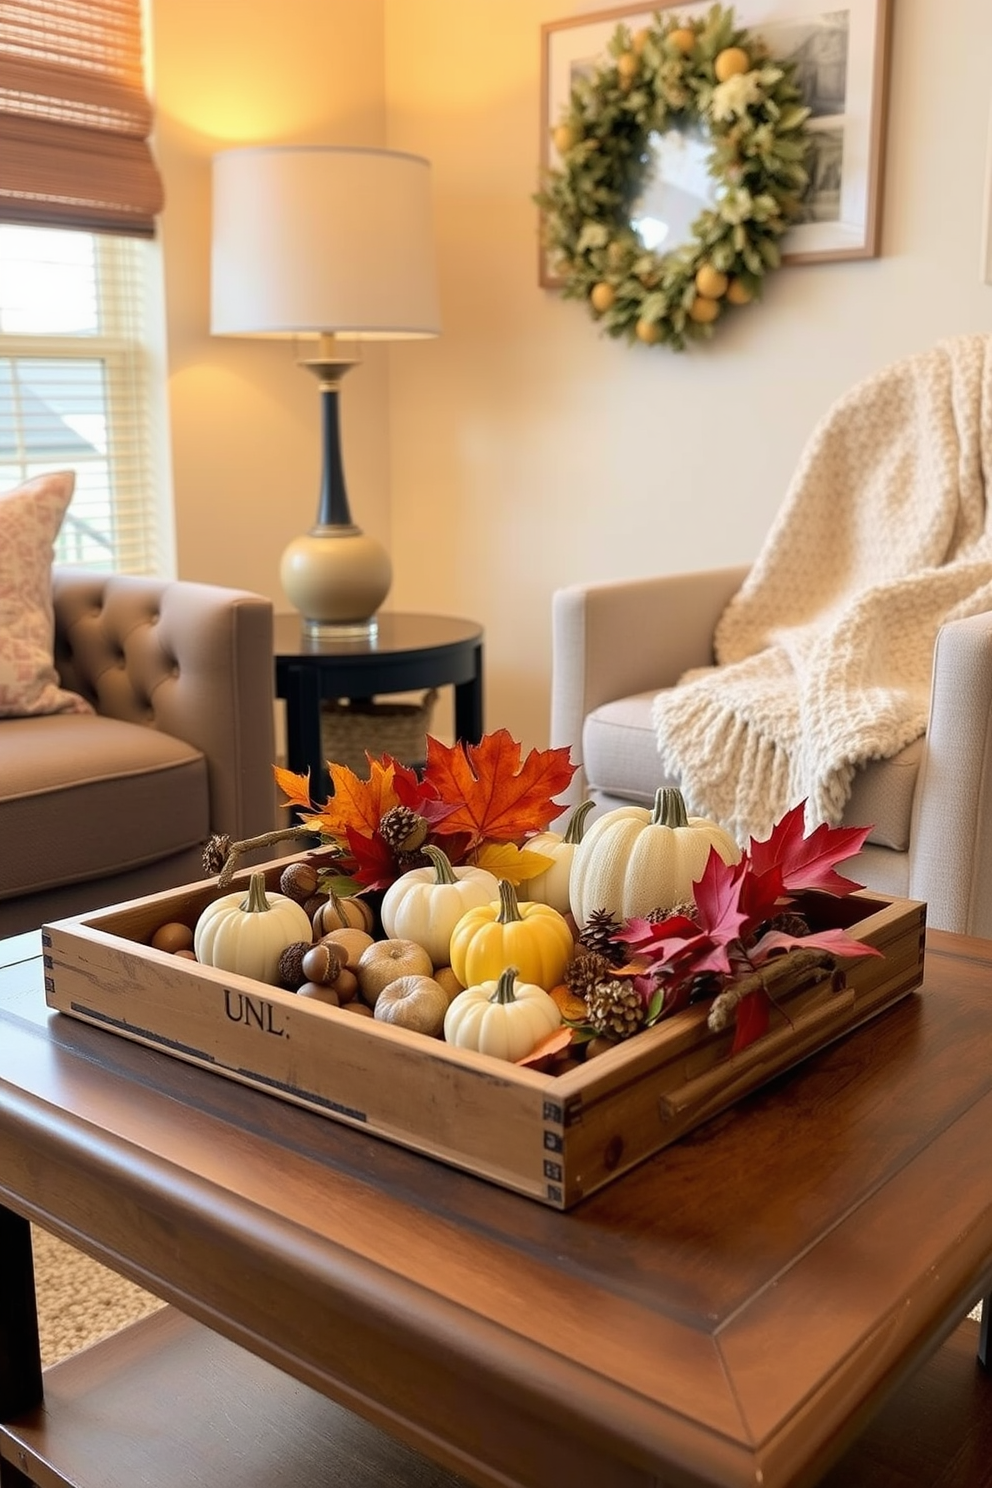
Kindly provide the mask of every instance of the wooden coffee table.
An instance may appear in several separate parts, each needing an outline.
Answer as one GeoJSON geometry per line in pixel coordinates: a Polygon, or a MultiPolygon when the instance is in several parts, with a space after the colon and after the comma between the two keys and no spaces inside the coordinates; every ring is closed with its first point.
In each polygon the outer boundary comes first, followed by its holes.
{"type": "Polygon", "coordinates": [[[836,1487],[899,1482],[976,1488],[988,1479],[991,1398],[974,1354],[978,1330],[960,1321],[992,1281],[992,944],[931,933],[924,989],[564,1214],[45,1008],[36,938],[10,942],[0,981],[0,1205],[0,1484],[114,1485],[323,1483],[372,1484],[520,1484],[532,1488],[656,1488],[660,1485],[804,1485],[826,1479],[836,1487]],[[175,1305],[45,1373],[43,1409],[29,1262],[29,1221],[36,1221],[175,1305]],[[872,1453],[890,1459],[883,1478],[872,1453]]]}

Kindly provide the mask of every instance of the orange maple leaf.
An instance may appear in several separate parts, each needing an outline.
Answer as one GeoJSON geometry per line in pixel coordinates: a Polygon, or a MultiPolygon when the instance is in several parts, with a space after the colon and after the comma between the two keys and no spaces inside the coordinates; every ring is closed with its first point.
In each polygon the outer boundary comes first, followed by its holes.
{"type": "Polygon", "coordinates": [[[567,788],[575,771],[566,747],[543,750],[532,749],[522,763],[520,746],[504,728],[486,734],[478,745],[459,743],[449,747],[429,735],[424,780],[434,786],[442,800],[462,803],[438,825],[438,832],[468,832],[471,848],[485,840],[516,841],[533,832],[542,830],[566,808],[555,803],[553,798],[567,788]]]}
{"type": "Polygon", "coordinates": [[[376,831],[383,814],[400,803],[393,783],[396,772],[405,768],[386,755],[381,760],[369,759],[369,780],[363,781],[349,768],[343,765],[330,763],[328,769],[333,792],[320,812],[321,830],[347,846],[349,828],[368,838],[376,831]]]}
{"type": "Polygon", "coordinates": [[[529,1054],[515,1061],[516,1065],[525,1066],[535,1063],[568,1047],[573,1038],[572,1028],[560,1027],[542,1040],[529,1054]]]}
{"type": "Polygon", "coordinates": [[[293,807],[312,810],[309,789],[309,772],[301,775],[275,764],[273,771],[276,783],[283,792],[287,799],[279,804],[288,807],[293,807]]]}

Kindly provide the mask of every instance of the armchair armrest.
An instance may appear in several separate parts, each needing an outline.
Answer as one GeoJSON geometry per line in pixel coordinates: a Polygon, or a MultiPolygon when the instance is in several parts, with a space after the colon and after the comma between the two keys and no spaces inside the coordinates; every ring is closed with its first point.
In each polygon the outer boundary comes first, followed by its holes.
{"type": "Polygon", "coordinates": [[[272,602],[254,593],[191,582],[132,576],[94,574],[55,568],[52,575],[56,625],[55,662],[64,686],[82,694],[102,715],[157,728],[192,745],[204,754],[208,767],[212,830],[240,838],[271,829],[274,815],[273,762],[275,758],[273,684],[272,602]]]}
{"type": "Polygon", "coordinates": [[[935,648],[928,730],[915,793],[910,836],[908,894],[927,901],[930,923],[969,935],[992,939],[992,613],[984,613],[945,624],[939,632],[935,648]]]}
{"type": "MultiPolygon", "coordinates": [[[[552,600],[552,655],[551,746],[571,748],[572,761],[581,765],[582,731],[586,715],[606,702],[673,685],[687,669],[713,662],[713,638],[717,621],[748,573],[746,566],[725,569],[571,586],[555,591],[552,600]]],[[[566,796],[570,804],[581,799],[584,787],[580,768],[566,796]]]]}

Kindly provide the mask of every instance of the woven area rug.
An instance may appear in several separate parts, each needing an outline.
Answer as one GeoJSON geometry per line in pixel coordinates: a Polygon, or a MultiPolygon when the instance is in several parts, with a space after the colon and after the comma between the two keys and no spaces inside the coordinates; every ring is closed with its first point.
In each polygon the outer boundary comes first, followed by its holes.
{"type": "Polygon", "coordinates": [[[47,1366],[162,1306],[159,1300],[38,1227],[32,1227],[32,1235],[42,1360],[43,1366],[47,1366]]]}

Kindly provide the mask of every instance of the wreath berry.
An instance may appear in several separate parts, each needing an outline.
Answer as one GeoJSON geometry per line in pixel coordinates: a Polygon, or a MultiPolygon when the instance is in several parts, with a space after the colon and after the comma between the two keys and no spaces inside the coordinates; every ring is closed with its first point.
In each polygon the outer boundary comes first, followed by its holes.
{"type": "Polygon", "coordinates": [[[708,338],[727,307],[745,305],[760,294],[764,275],[781,263],[779,240],[799,214],[807,181],[808,115],[788,62],[772,61],[764,41],[735,25],[733,10],[715,5],[704,19],[682,20],[672,15],[634,33],[619,24],[609,45],[610,61],[572,85],[569,102],[552,134],[562,167],[550,170],[536,200],[544,215],[543,242],[562,280],[564,297],[584,300],[606,334],[682,350],[690,339],[708,338]],[[708,170],[715,183],[715,205],[703,209],[692,224],[692,239],[665,252],[648,249],[630,222],[632,208],[642,193],[650,163],[652,135],[673,129],[700,129],[710,142],[708,170]]]}

